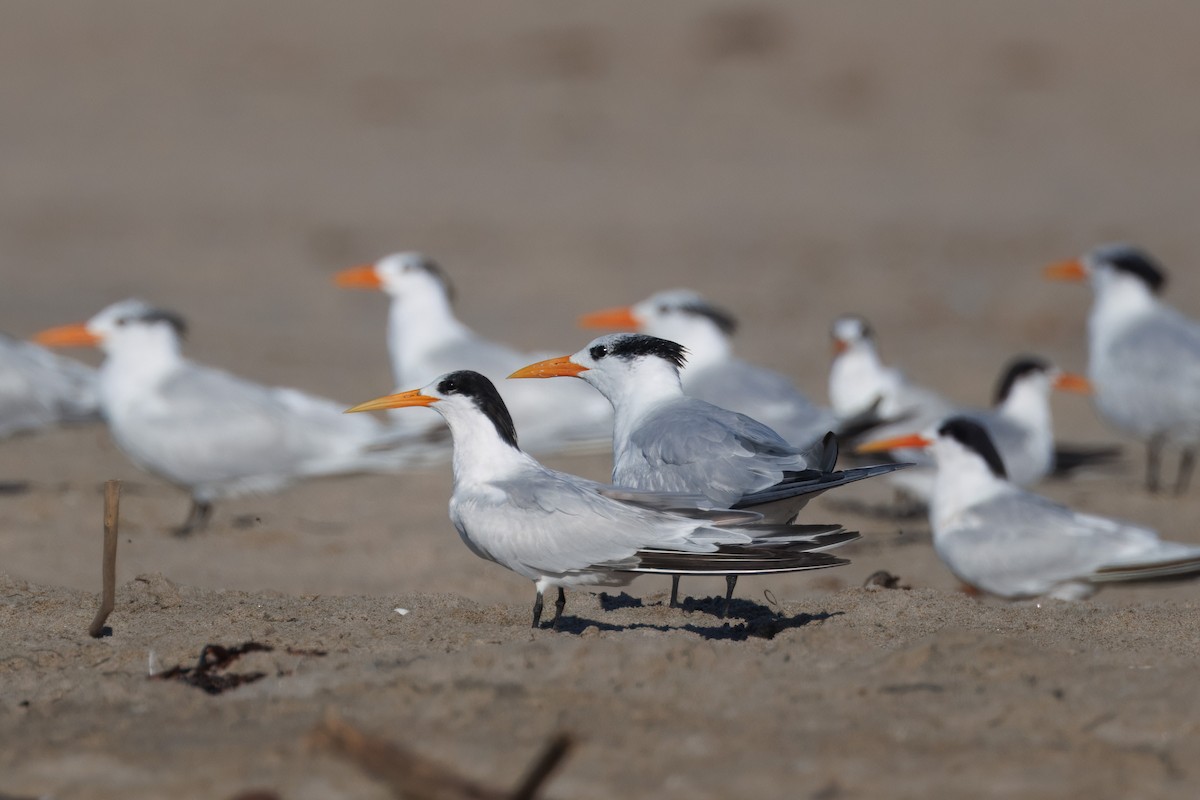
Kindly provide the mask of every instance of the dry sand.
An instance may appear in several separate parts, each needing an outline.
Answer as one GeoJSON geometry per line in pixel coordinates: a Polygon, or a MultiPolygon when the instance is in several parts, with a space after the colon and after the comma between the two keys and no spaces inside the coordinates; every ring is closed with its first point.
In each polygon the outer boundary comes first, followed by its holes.
{"type": "MultiPolygon", "coordinates": [[[[180,310],[192,321],[191,356],[248,375],[356,402],[390,389],[383,342],[384,299],[334,290],[328,278],[338,268],[407,247],[435,253],[459,285],[461,316],[482,332],[532,349],[571,352],[587,340],[574,316],[673,286],[694,286],[741,316],[740,353],[791,374],[814,396],[823,397],[829,320],[850,309],[873,319],[889,357],[962,402],[984,403],[1001,362],[1029,350],[1082,369],[1088,290],[1039,282],[1038,267],[1105,239],[1138,239],[1171,269],[1170,300],[1200,314],[1195,214],[1200,177],[1200,104],[1195,103],[1200,7],[1176,2],[741,4],[725,2],[519,3],[146,3],[10,4],[0,31],[0,270],[0,324],[19,335],[83,317],[131,293],[180,310]]],[[[0,796],[225,797],[260,786],[287,798],[386,797],[385,788],[307,741],[327,711],[500,785],[512,784],[548,734],[567,729],[581,740],[548,791],[555,797],[1194,797],[1200,771],[1196,584],[1111,589],[1087,604],[1010,604],[966,598],[932,553],[925,521],[866,517],[838,508],[837,495],[814,503],[805,520],[839,520],[864,532],[847,568],[742,584],[729,626],[705,599],[680,612],[663,607],[665,580],[641,579],[616,599],[572,593],[564,632],[529,631],[530,584],[469,554],[446,521],[449,468],[308,483],[277,495],[221,503],[211,532],[184,542],[163,532],[187,511],[183,496],[130,466],[100,427],[83,427],[12,439],[0,446],[0,479],[29,481],[30,491],[0,499],[0,796]],[[194,662],[203,645],[273,644],[237,665],[268,676],[219,696],[146,677],[152,652],[162,668],[194,662]],[[113,636],[88,639],[99,577],[101,483],[126,479],[113,636]],[[898,574],[911,590],[858,589],[877,568],[898,574]]],[[[1142,453],[1131,446],[1125,468],[1044,489],[1082,508],[1137,520],[1192,543],[1200,495],[1149,498],[1138,491],[1142,453]]],[[[1062,439],[1121,442],[1078,397],[1054,400],[1062,439]]],[[[605,456],[551,458],[553,466],[603,478],[605,456]]],[[[878,504],[891,495],[869,485],[840,497],[878,504]]],[[[702,598],[721,584],[692,579],[684,587],[702,598]]]]}

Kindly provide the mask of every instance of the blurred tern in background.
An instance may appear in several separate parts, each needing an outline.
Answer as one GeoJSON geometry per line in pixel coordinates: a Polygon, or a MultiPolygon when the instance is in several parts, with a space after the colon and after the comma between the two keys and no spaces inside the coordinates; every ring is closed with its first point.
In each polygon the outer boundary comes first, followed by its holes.
{"type": "MultiPolygon", "coordinates": [[[[613,484],[641,490],[701,494],[718,507],[755,510],[771,522],[790,523],[810,498],[831,488],[898,469],[904,465],[892,464],[835,472],[838,449],[832,433],[807,449],[791,445],[769,427],[753,419],[684,394],[679,375],[685,361],[685,348],[677,343],[643,334],[625,334],[601,336],[573,355],[537,362],[513,373],[512,378],[579,377],[596,388],[614,406],[613,484]]],[[[672,588],[672,605],[677,603],[677,579],[672,588]]],[[[726,598],[731,597],[736,577],[729,581],[726,598]]]]}
{"type": "MultiPolygon", "coordinates": [[[[386,292],[391,298],[387,337],[396,386],[423,385],[441,373],[465,369],[478,371],[502,386],[501,394],[514,417],[529,451],[549,452],[576,447],[605,447],[611,435],[611,412],[606,403],[582,387],[564,384],[547,394],[527,385],[501,382],[504,377],[536,356],[483,338],[458,320],[453,310],[454,291],[444,271],[433,260],[417,252],[401,252],[386,257],[375,263],[351,268],[336,274],[336,282],[340,287],[376,289],[386,292]]],[[[404,427],[427,429],[441,427],[437,415],[406,414],[393,417],[404,427]]]]}
{"type": "Polygon", "coordinates": [[[469,370],[442,375],[423,388],[380,398],[356,406],[348,411],[430,406],[447,420],[454,442],[454,484],[449,517],[465,543],[476,555],[495,562],[536,583],[533,626],[538,628],[546,589],[559,588],[554,621],[557,625],[566,602],[563,588],[624,585],[640,574],[766,574],[836,566],[847,562],[819,551],[859,538],[838,526],[786,526],[763,524],[761,514],[726,509],[707,502],[703,496],[638,491],[611,486],[549,469],[519,449],[514,424],[498,392],[488,378],[469,370]]]}
{"type": "Polygon", "coordinates": [[[53,353],[38,345],[0,334],[0,437],[63,423],[100,420],[96,369],[53,353]]]}
{"type": "Polygon", "coordinates": [[[274,491],[301,477],[397,469],[414,457],[408,451],[372,449],[392,439],[385,427],[371,417],[345,418],[340,404],[291,389],[263,386],[185,359],[179,349],[186,325],[177,315],[131,298],[111,305],[86,322],[41,332],[36,341],[49,346],[100,346],[107,356],[99,371],[99,400],[115,441],[134,463],[191,493],[192,507],[185,524],[175,531],[182,535],[205,527],[214,500],[244,494],[274,491]]]}
{"type": "Polygon", "coordinates": [[[681,344],[688,350],[687,364],[681,371],[682,388],[689,395],[725,409],[744,414],[767,425],[787,441],[800,446],[814,444],[832,430],[842,435],[838,419],[832,411],[815,404],[797,388],[789,378],[777,372],[754,365],[734,356],[731,338],[738,323],[730,313],[713,305],[694,291],[679,289],[659,292],[632,306],[607,309],[585,315],[578,320],[582,327],[633,330],[681,344]]]}
{"type": "Polygon", "coordinates": [[[1162,446],[1169,444],[1181,446],[1182,453],[1175,489],[1180,494],[1187,488],[1200,438],[1200,324],[1159,300],[1166,278],[1162,268],[1146,253],[1128,244],[1100,246],[1078,259],[1051,266],[1045,272],[1050,279],[1090,282],[1095,297],[1088,321],[1089,373],[1099,411],[1111,424],[1145,441],[1148,449],[1146,484],[1151,493],[1158,490],[1162,446]]]}
{"type": "Polygon", "coordinates": [[[955,576],[970,586],[993,595],[1013,599],[1044,595],[1063,600],[1086,599],[1103,583],[1136,581],[1188,576],[1200,573],[1200,547],[1160,540],[1154,531],[1128,523],[1081,513],[1019,488],[1007,480],[1004,464],[985,429],[974,420],[952,416],[927,435],[912,435],[865,445],[860,449],[931,448],[938,469],[930,516],[935,551],[955,576]]]}
{"type": "MultiPolygon", "coordinates": [[[[878,357],[869,325],[861,317],[843,316],[833,323],[835,358],[831,369],[830,392],[835,407],[857,415],[872,407],[882,423],[871,434],[883,440],[907,431],[926,429],[951,416],[965,416],[984,426],[1002,457],[1010,480],[1020,486],[1033,485],[1061,467],[1063,471],[1112,459],[1112,449],[1055,448],[1050,400],[1052,389],[1086,394],[1091,390],[1089,382],[1081,376],[1066,372],[1035,356],[1018,356],[1009,362],[1000,375],[990,410],[956,408],[938,394],[909,383],[897,369],[884,367],[878,357]]],[[[931,499],[934,483],[934,468],[931,455],[919,450],[892,451],[893,458],[912,460],[920,466],[892,477],[899,488],[926,504],[931,499]]]]}

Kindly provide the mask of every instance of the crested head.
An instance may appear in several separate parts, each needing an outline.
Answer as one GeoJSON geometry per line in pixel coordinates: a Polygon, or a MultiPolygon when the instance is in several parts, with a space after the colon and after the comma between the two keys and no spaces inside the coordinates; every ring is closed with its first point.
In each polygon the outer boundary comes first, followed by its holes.
{"type": "Polygon", "coordinates": [[[938,437],[955,441],[965,449],[980,457],[994,476],[1007,480],[1007,470],[987,431],[979,423],[964,417],[952,417],[941,424],[937,431],[938,437]]]}
{"type": "Polygon", "coordinates": [[[695,320],[703,320],[715,327],[727,336],[732,336],[736,331],[738,324],[737,319],[729,312],[711,303],[698,293],[685,289],[676,289],[656,293],[635,306],[635,315],[649,322],[657,321],[664,323],[674,316],[695,320]]]}
{"type": "Polygon", "coordinates": [[[682,368],[686,362],[686,348],[675,342],[644,334],[624,333],[599,337],[588,345],[587,352],[592,361],[599,363],[608,358],[629,362],[644,359],[659,359],[671,365],[677,370],[682,368]]]}
{"type": "Polygon", "coordinates": [[[873,340],[874,332],[868,321],[862,316],[851,314],[845,314],[836,318],[832,324],[830,330],[831,336],[834,340],[848,345],[861,340],[873,340]]]}
{"type": "Polygon", "coordinates": [[[998,405],[1008,399],[1015,384],[1024,378],[1035,375],[1046,375],[1053,367],[1044,359],[1034,356],[1025,355],[1014,358],[1006,367],[1002,373],[994,394],[994,403],[998,405]]]}
{"type": "Polygon", "coordinates": [[[375,268],[384,289],[397,294],[403,294],[404,286],[417,277],[424,277],[432,280],[441,290],[451,304],[455,298],[455,289],[444,269],[432,258],[418,251],[405,251],[392,254],[376,262],[375,268]]]}
{"type": "Polygon", "coordinates": [[[480,373],[468,370],[462,370],[442,375],[434,383],[435,394],[444,400],[462,398],[469,401],[485,416],[492,422],[500,438],[514,448],[518,447],[516,430],[510,412],[492,381],[480,373]]]}
{"type": "Polygon", "coordinates": [[[1106,245],[1093,249],[1086,258],[1093,268],[1106,267],[1118,273],[1134,277],[1146,286],[1154,294],[1160,294],[1166,282],[1166,274],[1160,264],[1143,250],[1133,245],[1123,243],[1106,245]]]}
{"type": "Polygon", "coordinates": [[[170,328],[178,339],[186,338],[187,325],[182,316],[173,311],[155,307],[139,299],[131,298],[110,305],[94,316],[88,323],[89,328],[101,336],[110,335],[124,328],[136,326],[149,327],[163,325],[170,328]]]}

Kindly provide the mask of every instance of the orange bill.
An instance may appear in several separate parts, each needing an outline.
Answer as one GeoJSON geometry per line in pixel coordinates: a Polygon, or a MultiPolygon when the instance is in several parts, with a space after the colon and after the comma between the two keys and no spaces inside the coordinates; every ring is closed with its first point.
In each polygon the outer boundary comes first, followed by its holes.
{"type": "Polygon", "coordinates": [[[832,339],[832,351],[834,355],[839,355],[848,349],[848,345],[843,341],[839,339],[832,339]]]}
{"type": "Polygon", "coordinates": [[[1077,259],[1058,263],[1045,268],[1044,273],[1044,277],[1051,280],[1070,281],[1083,281],[1087,279],[1088,275],[1087,271],[1083,264],[1077,259]]]}
{"type": "Polygon", "coordinates": [[[360,404],[348,409],[343,413],[349,413],[415,406],[429,406],[439,401],[439,398],[423,395],[419,389],[400,393],[383,396],[360,404]]]}
{"type": "Polygon", "coordinates": [[[894,437],[867,442],[854,448],[855,453],[869,453],[889,451],[904,449],[922,449],[931,446],[934,441],[917,434],[894,437]]]}
{"type": "Polygon", "coordinates": [[[334,279],[336,285],[345,288],[382,289],[382,283],[373,264],[366,264],[345,269],[335,274],[334,279]]]}
{"type": "Polygon", "coordinates": [[[592,329],[640,330],[641,324],[634,316],[631,307],[618,307],[597,311],[581,316],[578,321],[580,327],[592,329]]]}
{"type": "Polygon", "coordinates": [[[1093,390],[1092,385],[1088,379],[1081,375],[1070,373],[1061,373],[1055,380],[1053,384],[1053,388],[1060,390],[1085,394],[1091,394],[1093,390]]]}
{"type": "Polygon", "coordinates": [[[520,369],[508,376],[510,379],[523,378],[547,378],[563,376],[576,377],[588,368],[570,361],[570,356],[563,356],[536,362],[520,369]]]}
{"type": "Polygon", "coordinates": [[[90,347],[97,346],[101,341],[100,337],[90,332],[87,328],[85,323],[77,323],[53,328],[42,331],[33,338],[34,342],[49,347],[90,347]]]}

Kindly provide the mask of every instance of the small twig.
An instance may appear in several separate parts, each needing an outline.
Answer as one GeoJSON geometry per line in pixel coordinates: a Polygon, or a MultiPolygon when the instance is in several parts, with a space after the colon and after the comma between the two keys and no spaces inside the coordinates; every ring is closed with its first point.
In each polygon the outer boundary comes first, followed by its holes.
{"type": "Polygon", "coordinates": [[[351,761],[386,784],[395,796],[415,800],[533,800],[541,786],[570,749],[572,741],[568,735],[560,734],[551,740],[514,793],[488,787],[462,776],[445,766],[375,735],[369,734],[331,714],[314,730],[311,739],[313,743],[351,761]]]}
{"type": "Polygon", "coordinates": [[[565,757],[574,744],[572,737],[565,733],[559,733],[549,741],[538,758],[530,767],[526,775],[510,796],[510,800],[534,800],[542,786],[565,757]]]}
{"type": "Polygon", "coordinates": [[[101,603],[96,615],[87,632],[94,638],[100,638],[103,634],[105,623],[115,604],[116,560],[121,480],[107,480],[104,489],[104,540],[102,574],[102,596],[101,603]]]}

